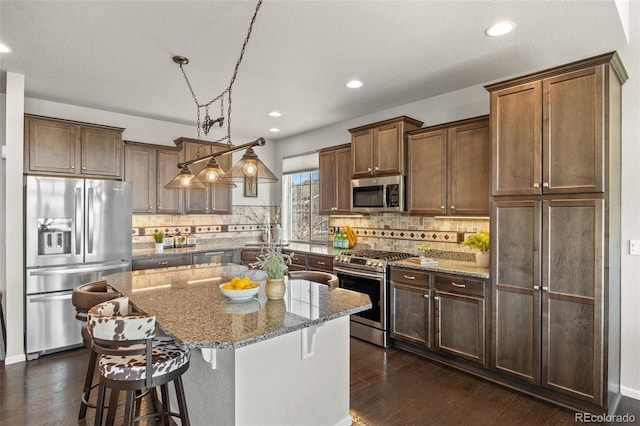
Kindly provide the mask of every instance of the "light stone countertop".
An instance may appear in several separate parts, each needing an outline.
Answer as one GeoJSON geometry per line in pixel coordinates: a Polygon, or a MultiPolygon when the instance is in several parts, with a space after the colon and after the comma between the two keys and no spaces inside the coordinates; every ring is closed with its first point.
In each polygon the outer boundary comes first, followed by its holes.
{"type": "Polygon", "coordinates": [[[129,297],[132,304],[141,312],[156,315],[158,325],[170,335],[192,348],[238,348],[372,308],[369,297],[365,294],[302,280],[288,280],[286,297],[281,301],[268,300],[264,292],[265,272],[258,270],[249,270],[244,266],[231,264],[225,265],[202,264],[116,273],[105,277],[109,285],[129,297]],[[221,293],[219,286],[232,276],[246,276],[263,284],[256,298],[240,302],[231,301],[221,293]]]}
{"type": "MultiPolygon", "coordinates": [[[[232,244],[227,241],[216,244],[197,245],[192,247],[176,248],[164,248],[162,252],[156,252],[155,248],[141,249],[136,249],[132,250],[132,260],[139,260],[149,258],[154,258],[184,254],[203,253],[219,250],[226,250],[259,249],[267,245],[261,243],[247,244],[240,246],[232,244]]],[[[314,254],[333,256],[339,253],[343,252],[325,244],[291,243],[280,246],[284,250],[290,250],[314,254]]]]}
{"type": "Polygon", "coordinates": [[[433,272],[440,272],[484,279],[490,279],[490,273],[489,268],[479,267],[473,262],[468,262],[456,260],[444,259],[434,259],[438,262],[437,264],[421,265],[419,263],[419,258],[416,257],[397,261],[393,261],[389,263],[392,266],[402,267],[433,272]]]}

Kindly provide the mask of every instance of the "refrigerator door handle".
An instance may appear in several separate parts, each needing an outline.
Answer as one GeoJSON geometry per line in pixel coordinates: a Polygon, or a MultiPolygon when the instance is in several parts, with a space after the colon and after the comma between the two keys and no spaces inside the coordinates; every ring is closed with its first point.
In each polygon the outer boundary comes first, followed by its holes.
{"type": "Polygon", "coordinates": [[[67,292],[63,293],[65,294],[47,295],[39,297],[35,297],[29,298],[29,302],[32,303],[41,302],[45,302],[53,300],[62,300],[71,299],[72,297],[72,292],[71,291],[67,292]]]}
{"type": "Polygon", "coordinates": [[[88,224],[87,238],[88,236],[87,251],[89,253],[93,253],[94,231],[94,196],[93,198],[94,193],[94,189],[90,187],[88,190],[87,200],[88,208],[87,220],[88,224]]]}
{"type": "Polygon", "coordinates": [[[30,277],[31,276],[62,275],[79,273],[86,272],[98,272],[119,269],[129,266],[129,261],[120,262],[120,263],[97,267],[72,268],[58,269],[53,269],[34,270],[29,272],[30,277]]]}
{"type": "Polygon", "coordinates": [[[82,209],[82,188],[75,188],[75,215],[74,219],[75,227],[75,249],[76,255],[81,254],[81,242],[83,225],[81,219],[83,214],[82,209]]]}

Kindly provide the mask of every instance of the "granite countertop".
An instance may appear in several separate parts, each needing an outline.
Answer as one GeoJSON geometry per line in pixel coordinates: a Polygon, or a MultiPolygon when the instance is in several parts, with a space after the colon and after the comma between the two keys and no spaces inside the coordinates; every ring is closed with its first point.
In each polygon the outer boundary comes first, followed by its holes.
{"type": "MultiPolygon", "coordinates": [[[[225,242],[223,243],[215,244],[197,245],[192,247],[176,248],[164,248],[162,252],[156,252],[154,248],[132,250],[132,260],[139,260],[147,258],[154,258],[184,254],[203,253],[214,251],[230,250],[237,249],[260,249],[267,245],[260,243],[250,244],[240,247],[233,243],[225,242]]],[[[342,252],[327,245],[323,244],[288,243],[280,246],[283,250],[290,250],[308,253],[333,256],[342,252]]]]}
{"type": "Polygon", "coordinates": [[[372,307],[369,297],[364,294],[304,280],[289,280],[284,300],[276,301],[267,299],[263,285],[255,299],[235,303],[220,293],[219,284],[234,276],[247,276],[254,281],[264,282],[264,271],[252,270],[240,265],[217,265],[203,264],[116,273],[105,277],[109,285],[129,297],[132,304],[141,312],[156,315],[158,325],[170,335],[192,348],[238,348],[325,322],[330,320],[366,310],[372,307]]]}
{"type": "Polygon", "coordinates": [[[420,265],[418,257],[395,261],[388,263],[392,266],[396,266],[419,270],[447,273],[485,279],[490,279],[490,272],[489,268],[479,267],[473,262],[468,262],[456,260],[444,259],[434,259],[438,262],[436,264],[420,265]]]}

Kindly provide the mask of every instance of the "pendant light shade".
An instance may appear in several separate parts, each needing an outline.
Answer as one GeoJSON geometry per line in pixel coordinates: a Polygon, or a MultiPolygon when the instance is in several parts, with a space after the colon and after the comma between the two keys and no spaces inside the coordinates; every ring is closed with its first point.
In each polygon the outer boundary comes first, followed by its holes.
{"type": "Polygon", "coordinates": [[[226,175],[224,171],[218,164],[214,157],[211,157],[206,166],[194,177],[195,180],[206,185],[229,185],[234,187],[238,186],[232,181],[223,179],[226,175]]]}
{"type": "Polygon", "coordinates": [[[169,183],[164,186],[164,188],[178,189],[182,188],[193,189],[206,189],[205,185],[195,179],[193,174],[189,169],[188,165],[184,165],[181,169],[177,176],[172,179],[169,183]]]}
{"type": "Polygon", "coordinates": [[[223,180],[232,181],[243,181],[247,177],[256,177],[259,182],[276,182],[278,179],[258,157],[255,153],[252,147],[249,147],[246,151],[242,158],[227,172],[223,180]]]}

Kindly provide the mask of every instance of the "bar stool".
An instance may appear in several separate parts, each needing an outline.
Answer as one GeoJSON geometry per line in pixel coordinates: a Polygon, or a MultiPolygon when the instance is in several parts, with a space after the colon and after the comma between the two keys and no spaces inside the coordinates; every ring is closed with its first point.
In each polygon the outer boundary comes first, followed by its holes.
{"type": "MultiPolygon", "coordinates": [[[[183,425],[190,425],[181,376],[189,369],[190,350],[172,339],[155,339],[156,317],[148,315],[132,315],[127,296],[100,303],[88,311],[88,331],[91,336],[93,349],[100,355],[98,362],[99,380],[97,407],[103,406],[106,388],[111,388],[111,400],[108,411],[107,420],[114,419],[117,405],[111,402],[117,401],[118,391],[126,391],[124,421],[125,426],[148,417],[162,416],[168,425],[169,416],[179,417],[183,425]],[[151,389],[160,386],[162,398],[162,412],[155,412],[134,418],[135,392],[145,389],[151,389]],[[169,412],[168,387],[169,381],[174,383],[178,405],[179,413],[169,412]]],[[[102,410],[96,410],[95,425],[102,425],[102,410]]]]}
{"type": "Polygon", "coordinates": [[[116,298],[121,297],[120,293],[112,291],[105,280],[101,280],[84,284],[79,286],[72,291],[72,303],[76,310],[76,319],[83,321],[81,332],[84,346],[90,349],[90,356],[83,391],[81,398],[81,404],[78,419],[81,420],[86,417],[87,408],[95,408],[95,405],[88,403],[92,389],[96,387],[97,383],[93,385],[93,379],[97,357],[97,353],[92,349],[91,338],[87,329],[87,316],[88,312],[91,308],[99,303],[116,298]]]}
{"type": "Polygon", "coordinates": [[[324,284],[331,286],[336,286],[339,284],[339,280],[337,276],[333,274],[327,272],[315,271],[311,271],[305,270],[303,271],[290,271],[288,274],[291,279],[304,279],[309,281],[316,282],[324,284]]]}

